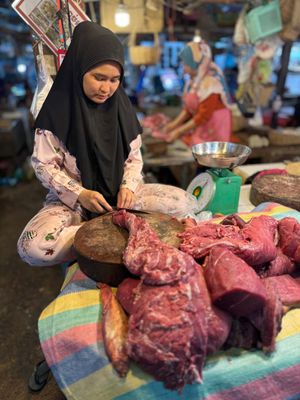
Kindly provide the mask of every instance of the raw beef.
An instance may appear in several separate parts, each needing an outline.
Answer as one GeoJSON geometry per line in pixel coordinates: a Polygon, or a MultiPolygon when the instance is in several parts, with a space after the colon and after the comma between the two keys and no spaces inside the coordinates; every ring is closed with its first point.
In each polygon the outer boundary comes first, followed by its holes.
{"type": "Polygon", "coordinates": [[[291,276],[287,274],[279,276],[266,278],[266,281],[271,281],[275,287],[278,294],[283,304],[284,305],[290,307],[300,307],[300,280],[299,282],[291,276]]]}
{"type": "Polygon", "coordinates": [[[228,337],[231,330],[232,318],[229,313],[219,309],[218,307],[212,306],[210,312],[208,312],[208,337],[207,350],[207,354],[212,354],[221,349],[228,337]]]}
{"type": "Polygon", "coordinates": [[[187,280],[189,275],[194,272],[194,269],[198,267],[193,258],[168,244],[163,243],[144,218],[137,218],[134,214],[128,213],[123,209],[113,215],[113,222],[116,224],[129,230],[128,244],[123,255],[123,260],[128,269],[132,274],[140,276],[145,283],[150,284],[161,285],[174,283],[180,280],[187,280]]]}
{"type": "Polygon", "coordinates": [[[187,383],[202,382],[202,368],[205,361],[208,337],[207,309],[209,302],[208,294],[202,292],[205,285],[200,269],[197,269],[189,282],[179,282],[173,285],[157,286],[139,285],[134,310],[129,319],[129,328],[127,341],[128,355],[134,360],[146,371],[151,374],[157,379],[164,382],[166,387],[180,390],[187,383]]]}
{"type": "Polygon", "coordinates": [[[276,245],[278,240],[277,235],[277,227],[278,223],[273,217],[263,215],[261,216],[252,218],[250,222],[246,224],[240,232],[243,241],[239,244],[239,248],[234,252],[250,265],[259,265],[271,261],[276,258],[277,252],[276,245]]]}
{"type": "Polygon", "coordinates": [[[118,373],[122,377],[126,376],[129,368],[129,359],[126,348],[126,343],[128,328],[128,319],[125,313],[113,294],[111,288],[107,285],[102,283],[96,284],[100,288],[100,292],[102,307],[102,334],[106,352],[114,368],[118,373]]]}
{"type": "Polygon", "coordinates": [[[293,273],[296,269],[296,267],[295,263],[293,263],[289,257],[282,253],[282,251],[278,246],[277,249],[277,254],[276,258],[269,263],[270,264],[265,265],[260,268],[255,268],[259,276],[264,278],[273,276],[277,276],[285,274],[289,274],[293,273]]]}
{"type": "Polygon", "coordinates": [[[134,302],[136,295],[137,291],[137,287],[141,282],[139,279],[127,278],[121,282],[117,288],[116,297],[119,302],[124,309],[129,315],[133,313],[134,309],[134,302]]]}
{"type": "Polygon", "coordinates": [[[277,236],[277,222],[274,218],[267,216],[255,217],[241,229],[236,225],[219,225],[211,223],[199,223],[195,228],[189,228],[182,233],[177,235],[183,240],[179,248],[185,252],[192,255],[196,259],[200,259],[208,254],[211,248],[218,246],[225,247],[229,249],[252,266],[258,265],[272,261],[276,256],[277,252],[276,248],[277,236]]]}
{"type": "Polygon", "coordinates": [[[239,235],[240,228],[232,225],[221,225],[208,222],[201,222],[193,227],[189,227],[177,236],[183,240],[180,245],[180,249],[188,254],[192,255],[196,259],[200,259],[207,255],[212,247],[218,245],[234,249],[236,246],[232,239],[240,240],[240,233],[239,235]]]}
{"type": "Polygon", "coordinates": [[[113,214],[113,221],[120,226],[125,227],[129,230],[129,236],[128,245],[124,253],[124,262],[128,269],[141,277],[142,283],[136,286],[132,310],[129,320],[127,347],[129,356],[148,372],[159,380],[163,381],[166,387],[181,390],[186,383],[202,382],[202,370],[207,352],[209,337],[208,330],[210,326],[217,325],[221,337],[217,339],[210,335],[210,349],[217,348],[223,345],[231,322],[224,318],[226,322],[222,321],[221,314],[214,315],[211,306],[211,302],[201,267],[196,263],[192,257],[174,248],[159,241],[156,235],[145,220],[123,210],[113,214]]]}
{"type": "Polygon", "coordinates": [[[263,351],[268,352],[272,352],[275,348],[275,340],[277,335],[281,329],[281,323],[284,309],[275,285],[271,278],[261,279],[266,289],[267,295],[267,300],[265,306],[260,310],[255,312],[248,316],[249,319],[257,329],[259,331],[261,344],[263,351]]]}
{"type": "Polygon", "coordinates": [[[146,116],[142,121],[142,127],[148,129],[152,136],[163,140],[167,140],[168,136],[167,134],[163,132],[163,127],[170,121],[170,117],[169,117],[162,113],[157,113],[150,116],[146,116]]]}
{"type": "Polygon", "coordinates": [[[267,296],[265,288],[255,271],[240,258],[227,249],[222,247],[213,247],[210,252],[205,269],[205,279],[211,295],[212,302],[217,306],[224,310],[228,311],[232,315],[238,317],[247,315],[255,311],[259,310],[265,305],[267,296]]]}
{"type": "Polygon", "coordinates": [[[279,235],[279,246],[284,254],[293,260],[298,264],[300,264],[300,224],[295,218],[287,217],[279,221],[278,227],[279,235]]]}

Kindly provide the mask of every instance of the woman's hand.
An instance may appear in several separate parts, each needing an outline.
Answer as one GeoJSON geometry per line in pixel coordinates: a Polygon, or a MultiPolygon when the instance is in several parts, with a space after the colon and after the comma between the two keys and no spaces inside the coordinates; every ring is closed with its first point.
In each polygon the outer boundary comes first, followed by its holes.
{"type": "Polygon", "coordinates": [[[136,197],[132,191],[124,187],[121,187],[118,194],[117,203],[117,207],[120,208],[131,208],[133,207],[136,200],[136,197]]]}
{"type": "Polygon", "coordinates": [[[78,200],[81,205],[86,209],[92,212],[95,212],[101,214],[107,211],[112,211],[112,207],[108,204],[104,197],[99,192],[85,189],[83,189],[80,193],[78,197],[78,200]]]}
{"type": "Polygon", "coordinates": [[[179,129],[174,129],[172,132],[168,133],[168,137],[165,138],[167,139],[165,139],[168,143],[172,143],[173,142],[181,136],[181,133],[179,129]]]}
{"type": "Polygon", "coordinates": [[[175,126],[174,121],[172,121],[168,123],[162,128],[162,132],[166,134],[168,133],[175,128],[175,126]]]}

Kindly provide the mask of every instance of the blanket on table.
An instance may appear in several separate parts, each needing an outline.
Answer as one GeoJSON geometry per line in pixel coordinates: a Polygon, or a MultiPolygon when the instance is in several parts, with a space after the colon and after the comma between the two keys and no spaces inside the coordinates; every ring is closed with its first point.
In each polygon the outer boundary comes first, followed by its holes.
{"type": "MultiPolygon", "coordinates": [[[[156,381],[132,362],[127,378],[121,379],[114,371],[104,349],[101,331],[101,310],[100,295],[95,283],[80,271],[77,263],[69,268],[59,296],[42,312],[38,322],[39,335],[42,349],[48,364],[58,385],[68,400],[108,400],[112,399],[125,400],[195,400],[300,400],[300,309],[291,310],[283,317],[282,328],[276,340],[276,351],[268,355],[258,350],[248,351],[234,348],[215,354],[207,359],[203,374],[203,384],[186,385],[181,394],[164,388],[161,382],[156,381]]],[[[250,213],[239,214],[243,219],[248,220],[257,215],[270,215],[277,219],[290,216],[300,221],[300,213],[275,203],[263,203],[250,213]]]]}

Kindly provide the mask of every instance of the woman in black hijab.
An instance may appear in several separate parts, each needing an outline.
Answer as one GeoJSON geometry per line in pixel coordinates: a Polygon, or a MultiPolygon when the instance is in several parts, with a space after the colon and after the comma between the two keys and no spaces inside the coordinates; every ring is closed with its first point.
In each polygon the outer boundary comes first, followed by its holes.
{"type": "MultiPolygon", "coordinates": [[[[91,22],[82,22],[75,30],[71,44],[51,90],[36,120],[36,127],[40,129],[47,129],[53,133],[63,142],[70,153],[76,158],[78,167],[81,173],[81,179],[84,188],[101,193],[102,196],[85,192],[81,196],[82,205],[90,211],[102,212],[106,209],[111,209],[109,205],[117,205],[117,198],[123,175],[124,163],[130,151],[130,143],[142,132],[130,102],[121,85],[123,74],[124,56],[123,47],[118,38],[109,30],[91,22]],[[96,202],[92,203],[94,195],[96,202]]],[[[133,203],[127,199],[128,193],[125,199],[119,195],[118,203],[119,207],[129,206],[133,203]]]]}
{"type": "Polygon", "coordinates": [[[182,189],[161,185],[142,184],[141,129],[131,104],[121,84],[124,73],[124,54],[122,45],[117,36],[107,29],[91,22],[82,22],[75,29],[71,43],[51,89],[36,119],[35,143],[32,158],[32,165],[39,180],[49,191],[44,206],[25,228],[18,242],[18,252],[23,260],[32,265],[53,265],[75,259],[72,246],[75,234],[83,221],[106,211],[111,211],[113,206],[124,208],[146,209],[174,213],[195,205],[195,201],[182,189]],[[170,207],[166,208],[168,202],[170,207]]]}

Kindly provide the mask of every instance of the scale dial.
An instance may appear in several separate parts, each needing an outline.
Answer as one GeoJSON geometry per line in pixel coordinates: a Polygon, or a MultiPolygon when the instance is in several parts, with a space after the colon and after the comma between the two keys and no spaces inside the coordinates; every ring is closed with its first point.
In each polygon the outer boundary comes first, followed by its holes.
{"type": "Polygon", "coordinates": [[[188,192],[197,198],[199,209],[199,211],[204,210],[208,205],[213,198],[215,193],[215,183],[212,177],[209,173],[205,172],[200,174],[193,179],[187,188],[187,192],[188,192]]]}

